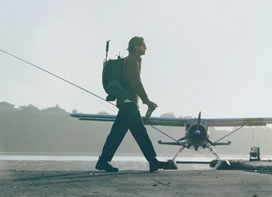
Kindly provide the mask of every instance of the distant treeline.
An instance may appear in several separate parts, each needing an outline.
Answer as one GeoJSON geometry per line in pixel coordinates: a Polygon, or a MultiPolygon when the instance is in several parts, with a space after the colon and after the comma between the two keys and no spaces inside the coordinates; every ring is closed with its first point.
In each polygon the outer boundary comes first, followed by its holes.
{"type": "MultiPolygon", "coordinates": [[[[112,123],[86,121],[81,121],[77,119],[70,117],[69,113],[57,106],[41,110],[32,105],[15,108],[14,105],[4,102],[0,102],[0,152],[36,152],[59,153],[100,153],[103,145],[111,127],[112,123]]],[[[226,139],[232,141],[231,146],[217,147],[216,149],[218,153],[235,155],[238,154],[248,154],[251,146],[259,146],[261,149],[261,154],[271,155],[272,145],[271,141],[272,137],[272,129],[267,127],[246,127],[226,139]]],[[[148,132],[158,154],[173,154],[178,150],[177,146],[158,145],[157,140],[168,141],[172,141],[148,126],[147,125],[148,132]]],[[[117,153],[131,153],[141,155],[141,152],[129,131],[123,142],[119,148],[117,153]]],[[[184,135],[184,128],[180,127],[159,127],[173,137],[180,138],[184,135]]],[[[230,131],[219,131],[209,127],[210,133],[210,140],[216,140],[230,131]]],[[[198,154],[202,153],[209,154],[208,150],[200,150],[200,152],[196,152],[192,150],[184,150],[183,154],[198,154]]],[[[174,117],[173,113],[168,113],[161,116],[174,117]]]]}

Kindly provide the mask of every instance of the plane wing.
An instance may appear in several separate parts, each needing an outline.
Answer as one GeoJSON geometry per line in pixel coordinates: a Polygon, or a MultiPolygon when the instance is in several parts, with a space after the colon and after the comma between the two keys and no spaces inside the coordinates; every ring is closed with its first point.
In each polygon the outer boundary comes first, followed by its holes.
{"type": "MultiPolygon", "coordinates": [[[[170,118],[152,117],[147,120],[143,117],[144,124],[148,124],[166,126],[184,126],[184,125],[188,119],[184,118],[170,118]]],[[[110,122],[115,120],[116,116],[114,115],[110,115],[92,114],[86,114],[74,113],[70,115],[73,117],[79,118],[81,120],[101,121],[105,121],[110,122]]]]}
{"type": "Polygon", "coordinates": [[[268,124],[272,124],[272,118],[227,118],[223,119],[206,119],[208,126],[215,127],[219,127],[236,126],[265,126],[268,124]]]}
{"type": "MultiPolygon", "coordinates": [[[[201,119],[202,121],[206,121],[208,125],[208,126],[213,127],[243,126],[265,126],[268,124],[272,124],[272,118],[223,118],[219,119],[201,119]]],[[[151,117],[151,118],[147,120],[148,119],[143,118],[144,122],[144,124],[149,125],[149,124],[153,125],[170,126],[181,126],[181,127],[191,123],[198,120],[196,119],[198,118],[169,118],[155,117],[151,117]]],[[[75,117],[80,119],[81,120],[100,121],[104,121],[113,122],[117,116],[113,115],[109,115],[91,114],[87,114],[75,113],[70,116],[75,117]]]]}
{"type": "Polygon", "coordinates": [[[115,115],[109,115],[93,114],[86,114],[78,113],[74,113],[69,115],[72,117],[80,118],[78,119],[80,120],[84,120],[99,121],[111,121],[109,122],[115,121],[116,117],[115,115]]]}

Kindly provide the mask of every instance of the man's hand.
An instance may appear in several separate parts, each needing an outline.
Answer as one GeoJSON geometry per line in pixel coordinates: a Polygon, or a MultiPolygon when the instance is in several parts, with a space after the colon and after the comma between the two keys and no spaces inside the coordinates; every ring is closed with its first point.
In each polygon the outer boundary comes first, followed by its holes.
{"type": "Polygon", "coordinates": [[[148,119],[151,117],[152,113],[155,109],[155,108],[159,106],[155,103],[151,101],[148,101],[146,104],[148,105],[148,109],[145,115],[145,118],[148,119]]]}
{"type": "Polygon", "coordinates": [[[147,106],[148,104],[148,109],[152,111],[154,111],[156,107],[157,107],[159,106],[155,103],[151,101],[148,101],[147,106]]]}

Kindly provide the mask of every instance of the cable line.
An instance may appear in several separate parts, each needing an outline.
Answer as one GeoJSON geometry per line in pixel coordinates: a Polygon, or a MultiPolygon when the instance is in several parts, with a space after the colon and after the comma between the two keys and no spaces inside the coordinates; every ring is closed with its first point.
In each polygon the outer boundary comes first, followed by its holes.
{"type": "MultiPolygon", "coordinates": [[[[116,105],[110,102],[94,93],[84,88],[83,88],[76,84],[61,77],[51,72],[36,65],[28,61],[10,53],[4,50],[0,49],[0,51],[6,54],[23,62],[44,72],[53,76],[74,86],[96,97],[116,107],[117,107],[116,105]]],[[[171,139],[175,141],[177,141],[176,140],[161,130],[150,124],[149,124],[150,126],[159,132],[171,139]]]]}
{"type": "Polygon", "coordinates": [[[78,85],[63,78],[51,72],[36,65],[31,63],[31,62],[28,61],[23,59],[8,52],[1,49],[0,50],[0,51],[4,53],[21,61],[22,61],[27,64],[32,66],[49,74],[53,76],[70,84],[90,94],[100,99],[109,103],[114,106],[116,106],[116,105],[108,101],[107,101],[103,98],[94,93],[93,93],[90,91],[86,89],[81,87],[78,85]]]}

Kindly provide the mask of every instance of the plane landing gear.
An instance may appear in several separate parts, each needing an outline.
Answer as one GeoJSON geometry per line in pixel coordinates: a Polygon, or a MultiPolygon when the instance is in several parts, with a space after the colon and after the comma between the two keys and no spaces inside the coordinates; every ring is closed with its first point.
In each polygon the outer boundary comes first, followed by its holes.
{"type": "Polygon", "coordinates": [[[207,143],[206,147],[208,148],[213,155],[215,155],[218,160],[218,162],[215,167],[216,167],[216,169],[220,168],[220,166],[221,166],[223,162],[226,162],[227,165],[230,166],[230,162],[228,160],[224,160],[224,161],[219,157],[212,145],[209,143],[207,143]]]}
{"type": "Polygon", "coordinates": [[[178,168],[174,160],[168,160],[167,162],[169,163],[169,167],[168,165],[167,169],[172,170],[177,170],[178,168]]]}

